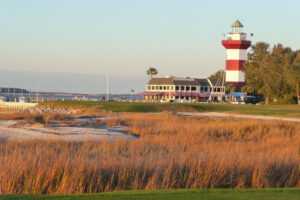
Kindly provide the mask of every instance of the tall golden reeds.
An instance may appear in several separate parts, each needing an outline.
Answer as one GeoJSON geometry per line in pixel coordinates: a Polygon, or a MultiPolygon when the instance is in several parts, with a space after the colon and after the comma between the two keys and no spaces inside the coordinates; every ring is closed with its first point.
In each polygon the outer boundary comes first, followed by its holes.
{"type": "MultiPolygon", "coordinates": [[[[277,187],[300,187],[300,127],[297,123],[248,120],[242,119],[185,117],[169,113],[162,114],[121,114],[122,121],[116,120],[116,124],[127,124],[129,132],[140,136],[138,140],[124,140],[96,142],[74,142],[38,140],[10,140],[0,143],[0,186],[5,193],[89,193],[119,190],[150,189],[193,188],[254,188],[277,187]]],[[[113,120],[108,122],[113,126],[113,120]]]]}

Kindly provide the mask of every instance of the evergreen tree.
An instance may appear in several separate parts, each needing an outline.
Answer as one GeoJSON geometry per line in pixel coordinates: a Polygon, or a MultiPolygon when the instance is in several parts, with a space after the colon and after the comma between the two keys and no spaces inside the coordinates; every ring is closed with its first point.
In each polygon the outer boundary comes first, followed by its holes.
{"type": "Polygon", "coordinates": [[[258,43],[252,46],[251,45],[251,50],[249,54],[248,53],[248,58],[244,65],[245,69],[245,76],[248,88],[253,88],[253,92],[257,93],[258,92],[263,92],[261,91],[263,84],[263,78],[260,76],[262,72],[263,64],[264,61],[266,56],[270,54],[270,45],[264,42],[258,42],[258,43]]]}
{"type": "Polygon", "coordinates": [[[291,86],[291,82],[293,79],[294,86],[296,81],[291,75],[295,69],[294,62],[296,55],[297,54],[290,49],[292,48],[284,47],[281,44],[275,45],[271,50],[268,43],[260,42],[255,45],[251,47],[251,51],[248,55],[248,59],[245,64],[245,71],[247,88],[251,88],[257,93],[263,94],[265,98],[267,104],[269,104],[270,100],[276,101],[281,100],[287,97],[290,97],[293,90],[291,86]]]}
{"type": "Polygon", "coordinates": [[[297,100],[298,105],[300,105],[299,87],[300,79],[300,51],[295,53],[296,54],[293,63],[288,70],[287,76],[286,79],[291,89],[291,92],[296,92],[297,100]]]}

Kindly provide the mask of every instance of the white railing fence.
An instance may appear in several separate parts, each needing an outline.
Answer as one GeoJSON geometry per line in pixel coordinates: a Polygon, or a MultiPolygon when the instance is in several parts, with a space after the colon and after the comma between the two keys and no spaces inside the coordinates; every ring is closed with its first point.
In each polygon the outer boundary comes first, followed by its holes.
{"type": "Polygon", "coordinates": [[[19,112],[25,109],[34,107],[38,104],[36,103],[19,102],[0,102],[0,114],[8,114],[12,113],[19,112]]]}

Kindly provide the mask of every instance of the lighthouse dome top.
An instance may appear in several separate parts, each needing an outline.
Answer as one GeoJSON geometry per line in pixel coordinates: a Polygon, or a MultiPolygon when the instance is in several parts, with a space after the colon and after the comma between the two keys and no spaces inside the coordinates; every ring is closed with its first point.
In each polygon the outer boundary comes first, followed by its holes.
{"type": "Polygon", "coordinates": [[[240,33],[241,32],[243,27],[244,27],[242,23],[238,20],[237,20],[231,25],[232,29],[232,32],[235,33],[240,33]]]}
{"type": "Polygon", "coordinates": [[[230,26],[233,27],[237,27],[241,28],[244,27],[242,23],[238,20],[237,20],[230,26]]]}

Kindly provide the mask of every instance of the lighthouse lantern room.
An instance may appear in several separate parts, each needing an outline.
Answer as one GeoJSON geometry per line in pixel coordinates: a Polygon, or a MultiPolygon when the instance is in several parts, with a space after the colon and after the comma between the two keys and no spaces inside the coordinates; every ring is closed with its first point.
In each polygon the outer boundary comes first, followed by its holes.
{"type": "Polygon", "coordinates": [[[232,25],[232,32],[227,34],[227,39],[222,41],[222,45],[226,48],[227,57],[226,55],[226,83],[228,84],[230,83],[235,85],[237,91],[241,91],[240,90],[245,84],[245,80],[244,65],[247,55],[247,50],[251,45],[251,41],[247,40],[247,34],[242,32],[242,30],[243,26],[239,20],[236,20],[232,25]]]}

